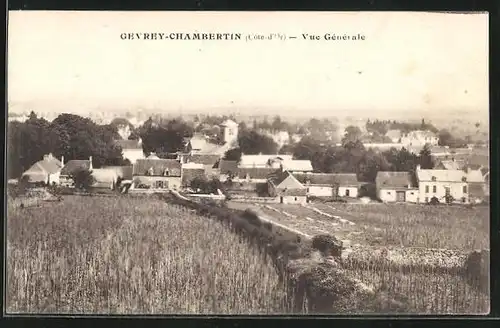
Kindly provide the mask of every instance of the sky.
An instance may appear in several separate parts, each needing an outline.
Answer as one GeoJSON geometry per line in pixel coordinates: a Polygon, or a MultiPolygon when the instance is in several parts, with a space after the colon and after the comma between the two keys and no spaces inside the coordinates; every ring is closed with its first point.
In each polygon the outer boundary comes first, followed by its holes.
{"type": "Polygon", "coordinates": [[[227,12],[72,12],[10,11],[8,20],[8,105],[17,110],[26,109],[82,112],[148,109],[209,111],[216,108],[253,111],[279,110],[282,114],[304,112],[313,115],[343,113],[358,114],[391,112],[454,114],[457,110],[488,114],[488,14],[400,13],[367,12],[361,13],[291,12],[285,13],[227,12]],[[284,41],[225,41],[121,40],[120,33],[138,33],[142,32],[212,32],[268,35],[273,32],[298,38],[284,41]],[[322,38],[326,34],[364,35],[366,40],[350,41],[329,41],[322,38]],[[302,39],[301,33],[318,34],[322,40],[308,41],[302,39]]]}

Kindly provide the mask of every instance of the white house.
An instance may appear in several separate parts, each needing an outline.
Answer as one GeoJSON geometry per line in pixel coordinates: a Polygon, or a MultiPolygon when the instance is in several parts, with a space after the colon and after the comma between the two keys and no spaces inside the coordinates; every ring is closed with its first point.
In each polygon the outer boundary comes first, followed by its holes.
{"type": "Polygon", "coordinates": [[[434,133],[430,131],[426,131],[418,130],[416,131],[412,131],[403,135],[401,138],[401,143],[402,143],[409,146],[416,145],[423,145],[428,144],[432,146],[438,145],[439,140],[438,136],[434,133]]]}
{"type": "Polygon", "coordinates": [[[118,145],[122,148],[122,155],[124,159],[128,159],[131,163],[131,164],[135,164],[137,160],[146,158],[145,157],[143,151],[142,144],[142,140],[140,139],[138,140],[117,140],[116,143],[118,145]]]}
{"type": "Polygon", "coordinates": [[[221,123],[221,127],[222,139],[225,143],[230,144],[237,142],[238,136],[238,130],[239,124],[229,119],[221,123]]]}
{"type": "Polygon", "coordinates": [[[300,182],[307,188],[307,195],[317,197],[333,197],[337,196],[354,198],[358,197],[360,184],[355,173],[311,173],[307,172],[305,173],[297,173],[293,174],[297,179],[300,182]]]}
{"type": "Polygon", "coordinates": [[[27,170],[22,174],[23,177],[27,177],[29,182],[33,183],[56,184],[60,184],[60,175],[63,164],[64,158],[61,158],[61,162],[51,154],[44,155],[43,159],[39,161],[34,164],[27,170]]]}
{"type": "Polygon", "coordinates": [[[421,201],[428,202],[435,196],[442,203],[446,202],[447,196],[451,196],[454,202],[469,203],[469,186],[466,172],[462,170],[423,169],[417,166],[416,174],[419,186],[419,193],[421,201]]]}
{"type": "Polygon", "coordinates": [[[408,202],[417,203],[420,201],[418,188],[414,187],[412,183],[412,175],[408,172],[379,171],[376,177],[376,183],[377,197],[384,202],[408,202]]]}
{"type": "Polygon", "coordinates": [[[287,171],[278,170],[268,178],[268,187],[269,193],[271,197],[277,197],[280,203],[287,204],[303,204],[307,203],[307,188],[296,179],[292,174],[287,171]]]}

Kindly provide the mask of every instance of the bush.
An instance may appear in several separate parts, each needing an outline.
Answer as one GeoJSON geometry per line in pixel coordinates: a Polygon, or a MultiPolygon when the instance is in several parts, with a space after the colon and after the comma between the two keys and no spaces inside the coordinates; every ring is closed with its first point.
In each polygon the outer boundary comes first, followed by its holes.
{"type": "Polygon", "coordinates": [[[260,219],[257,214],[252,211],[248,209],[247,209],[240,215],[250,223],[258,227],[259,227],[263,224],[262,223],[260,219]]]}
{"type": "Polygon", "coordinates": [[[95,183],[95,180],[93,176],[91,171],[83,169],[81,169],[74,172],[71,176],[72,180],[73,179],[75,186],[75,188],[87,191],[90,190],[91,186],[95,183]]]}
{"type": "Polygon", "coordinates": [[[326,256],[341,257],[342,249],[342,242],[333,236],[331,235],[318,235],[313,238],[312,243],[312,247],[320,251],[326,256]]]}

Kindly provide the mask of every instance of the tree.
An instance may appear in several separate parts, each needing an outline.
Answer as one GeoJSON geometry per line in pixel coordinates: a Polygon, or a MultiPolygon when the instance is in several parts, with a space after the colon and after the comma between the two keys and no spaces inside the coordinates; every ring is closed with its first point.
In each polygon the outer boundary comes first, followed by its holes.
{"type": "Polygon", "coordinates": [[[359,141],[362,136],[362,132],[360,128],[356,126],[348,126],[345,130],[344,136],[342,139],[342,145],[344,145],[350,142],[354,142],[359,141]]]}
{"type": "Polygon", "coordinates": [[[267,136],[259,134],[256,130],[244,131],[239,132],[238,141],[239,147],[242,153],[249,154],[257,154],[261,153],[266,154],[277,154],[278,146],[273,139],[267,136]]]}
{"type": "Polygon", "coordinates": [[[242,153],[240,148],[235,148],[227,151],[224,155],[223,159],[226,160],[231,161],[235,161],[239,162],[241,159],[242,153]]]}
{"type": "Polygon", "coordinates": [[[419,156],[419,162],[421,166],[422,169],[433,169],[434,165],[430,148],[428,145],[425,145],[423,149],[420,151],[419,156]]]}
{"type": "Polygon", "coordinates": [[[72,178],[75,184],[75,188],[87,191],[90,190],[91,186],[95,183],[95,180],[93,176],[91,171],[83,169],[79,169],[71,174],[71,178],[72,178]]]}
{"type": "Polygon", "coordinates": [[[169,153],[174,153],[181,150],[185,147],[185,138],[193,136],[193,128],[181,119],[174,119],[162,122],[159,124],[155,123],[150,117],[139,130],[140,138],[141,136],[144,152],[147,154],[151,152],[155,152],[159,155],[169,153]]]}

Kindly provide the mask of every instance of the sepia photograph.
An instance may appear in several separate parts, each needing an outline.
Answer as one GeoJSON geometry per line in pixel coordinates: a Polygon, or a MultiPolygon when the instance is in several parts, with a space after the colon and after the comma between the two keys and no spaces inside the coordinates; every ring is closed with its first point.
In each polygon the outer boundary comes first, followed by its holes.
{"type": "Polygon", "coordinates": [[[6,184],[4,315],[293,315],[484,315],[490,313],[490,177],[488,12],[253,12],[9,11],[7,37],[6,184]]]}

